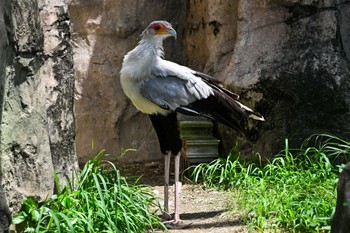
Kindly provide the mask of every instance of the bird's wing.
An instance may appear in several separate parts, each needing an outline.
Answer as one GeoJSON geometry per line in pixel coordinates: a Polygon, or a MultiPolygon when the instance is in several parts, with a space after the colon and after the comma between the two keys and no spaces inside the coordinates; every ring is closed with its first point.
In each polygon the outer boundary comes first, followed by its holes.
{"type": "Polygon", "coordinates": [[[245,131],[247,124],[248,118],[252,118],[263,121],[263,117],[258,113],[249,108],[238,101],[239,96],[222,87],[221,83],[210,76],[192,70],[186,67],[171,62],[165,61],[153,69],[152,76],[142,81],[140,88],[141,95],[162,108],[179,112],[186,115],[202,116],[222,123],[241,132],[245,131]]]}
{"type": "Polygon", "coordinates": [[[178,107],[182,105],[186,105],[196,100],[193,94],[191,94],[186,86],[188,82],[184,80],[169,76],[165,77],[155,76],[142,81],[140,91],[141,95],[147,99],[154,103],[160,107],[166,109],[174,110],[178,107]]]}
{"type": "Polygon", "coordinates": [[[178,107],[187,105],[197,100],[204,99],[213,94],[212,88],[198,76],[194,75],[194,71],[186,67],[170,62],[164,60],[153,69],[152,76],[142,81],[140,87],[140,91],[141,95],[157,105],[165,109],[169,109],[175,111],[178,107]]]}
{"type": "Polygon", "coordinates": [[[187,79],[191,78],[193,81],[194,77],[199,78],[209,86],[214,89],[222,93],[224,93],[232,98],[236,100],[240,99],[239,95],[236,94],[224,88],[221,82],[213,77],[201,72],[195,71],[187,67],[179,65],[175,63],[166,60],[162,60],[159,66],[160,67],[158,74],[162,75],[165,71],[165,75],[174,75],[178,77],[179,78],[187,80],[187,79]]]}
{"type": "Polygon", "coordinates": [[[213,77],[201,72],[196,71],[195,70],[194,75],[199,77],[203,80],[209,85],[215,89],[226,94],[232,98],[239,101],[240,97],[239,95],[228,90],[224,88],[221,82],[213,77]]]}

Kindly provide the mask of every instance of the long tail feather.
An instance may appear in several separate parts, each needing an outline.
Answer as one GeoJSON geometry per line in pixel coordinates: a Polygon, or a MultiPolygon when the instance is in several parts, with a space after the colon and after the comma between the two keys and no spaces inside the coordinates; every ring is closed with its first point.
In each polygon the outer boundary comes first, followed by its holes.
{"type": "Polygon", "coordinates": [[[214,90],[214,95],[210,96],[206,99],[198,100],[186,106],[182,106],[175,110],[181,113],[188,115],[195,115],[204,117],[212,120],[217,121],[230,127],[239,132],[244,133],[246,132],[248,119],[251,118],[255,120],[264,121],[264,119],[262,115],[254,111],[248,107],[239,102],[239,101],[232,98],[225,93],[218,90],[214,90]]]}

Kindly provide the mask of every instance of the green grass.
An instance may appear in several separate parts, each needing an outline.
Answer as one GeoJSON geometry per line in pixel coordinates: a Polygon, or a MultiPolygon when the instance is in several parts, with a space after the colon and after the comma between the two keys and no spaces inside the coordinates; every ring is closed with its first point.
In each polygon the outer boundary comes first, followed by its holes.
{"type": "MultiPolygon", "coordinates": [[[[193,174],[196,181],[202,179],[205,187],[231,191],[232,199],[228,204],[234,214],[239,214],[248,225],[250,229],[261,231],[314,232],[328,232],[336,198],[336,187],[341,166],[334,166],[333,162],[345,161],[349,160],[350,150],[350,143],[335,136],[323,134],[313,135],[307,139],[301,148],[291,150],[286,139],[285,149],[272,160],[267,163],[240,161],[237,148],[226,158],[221,158],[209,164],[203,164],[196,167],[193,174]]],[[[113,164],[102,160],[104,153],[100,152],[94,160],[89,160],[76,178],[67,179],[67,185],[61,188],[56,175],[57,194],[41,203],[32,198],[27,198],[23,203],[21,211],[12,218],[18,232],[149,232],[155,228],[166,229],[158,217],[156,211],[159,205],[151,190],[137,185],[137,181],[130,185],[113,164]]]]}
{"type": "Polygon", "coordinates": [[[195,181],[202,180],[205,187],[229,190],[233,194],[229,204],[233,214],[241,214],[243,220],[248,224],[250,229],[261,231],[268,230],[287,232],[328,232],[336,201],[336,188],[338,180],[338,176],[343,166],[335,166],[330,162],[340,156],[347,156],[349,161],[350,149],[350,143],[331,135],[321,134],[323,135],[314,135],[307,139],[301,148],[294,150],[290,150],[287,139],[285,149],[272,160],[266,163],[239,161],[239,153],[236,149],[226,158],[220,158],[209,164],[201,164],[194,169],[193,176],[195,181]],[[308,146],[312,144],[316,146],[308,146]]]}
{"type": "MultiPolygon", "coordinates": [[[[77,180],[71,179],[67,179],[68,185],[59,190],[58,194],[53,196],[42,203],[39,203],[32,198],[28,198],[23,202],[21,211],[13,218],[13,222],[21,232],[111,232],[115,233],[120,232],[147,232],[155,228],[165,229],[155,211],[159,207],[155,198],[151,190],[136,184],[129,185],[124,177],[121,176],[118,169],[112,163],[100,160],[105,154],[102,152],[97,155],[95,159],[88,161],[80,173],[77,180]]],[[[59,182],[56,179],[56,185],[59,186],[59,182]]]]}

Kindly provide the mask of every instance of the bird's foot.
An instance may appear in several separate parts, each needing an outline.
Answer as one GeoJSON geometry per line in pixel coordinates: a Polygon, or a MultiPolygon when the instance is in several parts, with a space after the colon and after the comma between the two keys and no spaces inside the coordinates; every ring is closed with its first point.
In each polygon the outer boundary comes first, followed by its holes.
{"type": "Polygon", "coordinates": [[[186,223],[180,219],[172,219],[164,221],[163,220],[163,224],[169,229],[184,229],[188,228],[193,224],[191,223],[186,223]]]}

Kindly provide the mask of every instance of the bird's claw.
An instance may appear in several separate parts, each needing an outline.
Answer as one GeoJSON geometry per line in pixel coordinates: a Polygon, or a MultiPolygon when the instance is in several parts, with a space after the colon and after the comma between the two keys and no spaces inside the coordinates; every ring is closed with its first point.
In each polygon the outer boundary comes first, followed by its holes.
{"type": "Polygon", "coordinates": [[[179,219],[174,219],[172,215],[168,213],[164,213],[162,217],[162,223],[166,225],[168,229],[169,228],[172,229],[177,228],[178,228],[178,227],[182,221],[179,219]]]}

